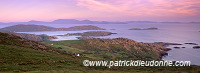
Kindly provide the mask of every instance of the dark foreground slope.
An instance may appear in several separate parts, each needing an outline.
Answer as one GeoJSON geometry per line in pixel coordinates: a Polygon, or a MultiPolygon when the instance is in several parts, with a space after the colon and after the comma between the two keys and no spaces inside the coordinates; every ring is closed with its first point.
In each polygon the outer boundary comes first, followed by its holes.
{"type": "Polygon", "coordinates": [[[190,67],[113,67],[109,69],[110,68],[104,67],[85,67],[82,65],[82,61],[86,59],[92,60],[92,59],[84,57],[76,57],[70,54],[63,52],[63,51],[56,48],[54,48],[35,42],[24,39],[21,38],[13,35],[4,33],[0,33],[0,73],[8,73],[19,72],[44,73],[92,73],[118,73],[134,73],[132,72],[141,73],[147,72],[156,73],[154,72],[161,73],[163,72],[168,73],[177,72],[192,73],[199,72],[199,67],[194,66],[190,67]]]}
{"type": "Polygon", "coordinates": [[[82,62],[81,64],[82,59],[77,58],[72,56],[72,55],[65,53],[64,52],[52,47],[46,46],[42,44],[24,39],[20,38],[20,37],[9,34],[4,33],[0,33],[0,73],[2,72],[17,71],[15,72],[22,71],[42,71],[52,70],[67,69],[71,69],[72,66],[74,70],[75,69],[79,69],[80,66],[81,68],[82,62]]]}

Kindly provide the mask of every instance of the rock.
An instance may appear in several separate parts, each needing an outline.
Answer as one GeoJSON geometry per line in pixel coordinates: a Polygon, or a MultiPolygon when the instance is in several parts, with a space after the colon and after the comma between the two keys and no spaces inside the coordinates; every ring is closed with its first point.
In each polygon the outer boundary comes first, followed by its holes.
{"type": "Polygon", "coordinates": [[[181,45],[183,44],[176,43],[172,43],[169,45],[181,45]]]}
{"type": "Polygon", "coordinates": [[[79,57],[80,55],[81,54],[75,53],[72,55],[79,57]]]}
{"type": "Polygon", "coordinates": [[[180,49],[180,47],[173,47],[176,49],[180,49]]]}
{"type": "Polygon", "coordinates": [[[200,47],[200,46],[194,46],[193,49],[199,49],[200,47]]]}
{"type": "Polygon", "coordinates": [[[183,44],[175,43],[171,43],[159,42],[154,42],[154,44],[156,44],[166,47],[170,45],[181,45],[183,44]]]}
{"type": "Polygon", "coordinates": [[[198,44],[194,43],[183,43],[186,44],[195,45],[199,45],[198,44]]]}
{"type": "Polygon", "coordinates": [[[163,50],[165,51],[173,50],[170,48],[166,48],[166,49],[163,50]]]}
{"type": "Polygon", "coordinates": [[[132,29],[127,29],[130,30],[143,30],[140,28],[130,28],[132,29]]]}
{"type": "Polygon", "coordinates": [[[184,48],[186,47],[182,47],[180,48],[184,48]]]}
{"type": "Polygon", "coordinates": [[[147,30],[155,30],[159,28],[152,27],[151,28],[147,28],[147,30]]]}
{"type": "Polygon", "coordinates": [[[165,56],[169,54],[166,52],[160,52],[160,55],[163,56],[165,56]]]}

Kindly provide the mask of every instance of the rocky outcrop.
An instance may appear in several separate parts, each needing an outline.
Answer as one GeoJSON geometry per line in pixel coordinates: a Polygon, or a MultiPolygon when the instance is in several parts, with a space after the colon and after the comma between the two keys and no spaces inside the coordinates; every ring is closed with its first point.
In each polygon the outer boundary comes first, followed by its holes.
{"type": "Polygon", "coordinates": [[[193,43],[183,43],[186,44],[193,45],[197,45],[199,44],[193,43]]]}
{"type": "Polygon", "coordinates": [[[194,46],[193,49],[200,49],[200,46],[194,46]]]}
{"type": "Polygon", "coordinates": [[[105,31],[88,31],[90,32],[78,33],[71,33],[63,35],[57,35],[60,36],[80,36],[84,37],[91,36],[107,36],[112,34],[116,34],[118,33],[114,33],[105,31]]]}
{"type": "Polygon", "coordinates": [[[166,47],[170,45],[181,45],[183,44],[175,43],[171,43],[159,42],[154,42],[154,44],[162,45],[160,46],[166,47]]]}
{"type": "Polygon", "coordinates": [[[173,50],[170,48],[166,48],[166,49],[163,50],[165,51],[173,50]]]}
{"type": "Polygon", "coordinates": [[[180,47],[173,47],[176,49],[180,49],[180,47]]]}

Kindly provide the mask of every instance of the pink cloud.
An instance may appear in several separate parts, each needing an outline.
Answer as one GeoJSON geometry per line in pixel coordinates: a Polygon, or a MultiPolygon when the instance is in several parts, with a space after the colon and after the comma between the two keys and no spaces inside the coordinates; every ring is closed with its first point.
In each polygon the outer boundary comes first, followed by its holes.
{"type": "Polygon", "coordinates": [[[1,4],[0,9],[1,10],[0,15],[0,21],[2,20],[6,21],[19,20],[43,20],[51,20],[61,18],[69,18],[82,19],[113,20],[164,20],[166,19],[171,20],[175,20],[173,19],[182,20],[189,20],[193,21],[194,19],[199,22],[200,14],[200,1],[198,0],[21,0],[23,1],[15,0],[2,0],[0,3],[1,4]]]}
{"type": "Polygon", "coordinates": [[[113,11],[111,12],[115,11],[119,11],[119,8],[116,7],[112,5],[106,3],[93,0],[78,0],[78,1],[77,5],[80,6],[82,6],[90,9],[93,10],[102,11],[109,12],[113,11]]]}
{"type": "Polygon", "coordinates": [[[200,8],[200,1],[196,0],[79,0],[78,2],[78,6],[82,6],[90,9],[93,10],[105,12],[109,12],[118,13],[124,15],[141,16],[141,15],[144,16],[148,15],[149,16],[167,16],[184,15],[182,16],[189,15],[197,15],[197,12],[199,12],[199,10],[194,8],[193,9],[189,7],[195,7],[200,8]]]}

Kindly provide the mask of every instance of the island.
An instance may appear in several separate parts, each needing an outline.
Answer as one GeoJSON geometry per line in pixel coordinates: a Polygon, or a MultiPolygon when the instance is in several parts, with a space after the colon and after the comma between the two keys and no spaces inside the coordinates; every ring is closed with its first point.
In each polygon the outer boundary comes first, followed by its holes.
{"type": "Polygon", "coordinates": [[[151,27],[149,28],[132,28],[127,30],[157,30],[159,28],[151,27]]]}
{"type": "Polygon", "coordinates": [[[193,49],[200,49],[200,46],[194,46],[193,49]]]}
{"type": "Polygon", "coordinates": [[[104,30],[106,29],[102,28],[95,26],[91,25],[77,26],[66,28],[58,28],[47,26],[41,25],[27,24],[28,25],[22,24],[18,24],[20,25],[15,25],[3,28],[0,29],[0,31],[9,32],[27,32],[42,31],[65,31],[80,30],[104,30]]]}
{"type": "Polygon", "coordinates": [[[59,36],[81,36],[85,37],[90,36],[107,36],[113,34],[118,34],[116,33],[109,32],[105,31],[87,31],[89,32],[77,33],[70,33],[63,35],[56,35],[59,36]]]}

